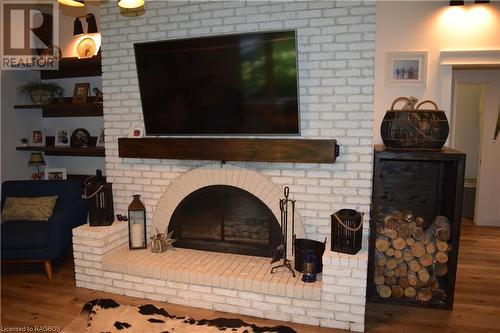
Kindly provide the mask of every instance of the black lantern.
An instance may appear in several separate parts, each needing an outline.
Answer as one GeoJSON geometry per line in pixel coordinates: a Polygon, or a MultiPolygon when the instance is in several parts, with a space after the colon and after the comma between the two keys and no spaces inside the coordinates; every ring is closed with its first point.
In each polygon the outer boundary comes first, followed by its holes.
{"type": "Polygon", "coordinates": [[[107,183],[102,175],[102,171],[98,169],[96,172],[96,176],[87,178],[85,181],[85,196],[87,200],[88,207],[89,221],[89,226],[107,226],[112,225],[114,218],[113,196],[112,191],[112,183],[107,183]]]}
{"type": "Polygon", "coordinates": [[[129,232],[129,249],[143,249],[147,248],[146,225],[146,212],[145,207],[140,200],[140,195],[136,194],[137,195],[133,195],[133,200],[130,204],[128,208],[129,232]]]}

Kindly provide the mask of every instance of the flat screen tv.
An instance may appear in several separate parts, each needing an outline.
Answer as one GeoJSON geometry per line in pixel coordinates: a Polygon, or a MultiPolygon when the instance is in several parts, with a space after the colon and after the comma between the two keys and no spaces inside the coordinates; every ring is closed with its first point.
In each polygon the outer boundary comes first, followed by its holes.
{"type": "Polygon", "coordinates": [[[134,47],[144,122],[146,135],[300,135],[300,129],[297,87],[297,57],[295,31],[253,33],[141,43],[136,43],[134,47]]]}

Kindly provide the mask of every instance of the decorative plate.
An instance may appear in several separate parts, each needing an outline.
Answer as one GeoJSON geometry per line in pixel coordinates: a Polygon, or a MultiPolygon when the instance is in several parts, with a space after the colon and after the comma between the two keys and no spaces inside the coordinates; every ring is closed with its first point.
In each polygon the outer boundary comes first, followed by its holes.
{"type": "Polygon", "coordinates": [[[84,58],[91,58],[95,54],[96,48],[96,44],[92,38],[84,38],[78,43],[77,48],[77,55],[79,59],[84,58]]]}
{"type": "Polygon", "coordinates": [[[82,128],[78,128],[73,131],[73,132],[71,136],[71,145],[75,147],[86,147],[89,145],[91,137],[89,132],[86,129],[82,128]]]}

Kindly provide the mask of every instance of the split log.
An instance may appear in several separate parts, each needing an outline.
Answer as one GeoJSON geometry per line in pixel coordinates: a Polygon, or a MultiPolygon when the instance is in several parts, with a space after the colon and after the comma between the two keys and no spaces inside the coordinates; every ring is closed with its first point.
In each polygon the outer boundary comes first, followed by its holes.
{"type": "Polygon", "coordinates": [[[398,279],[394,276],[391,277],[387,276],[385,278],[385,284],[390,286],[398,284],[398,279]]]}
{"type": "Polygon", "coordinates": [[[404,288],[410,287],[409,280],[408,282],[408,277],[401,277],[399,280],[399,284],[402,288],[406,289],[404,288]]]}
{"type": "Polygon", "coordinates": [[[404,294],[404,289],[399,285],[392,285],[391,288],[392,296],[395,297],[399,298],[403,296],[404,294]]]}
{"type": "Polygon", "coordinates": [[[416,273],[414,272],[409,272],[407,277],[408,281],[408,283],[412,286],[416,286],[418,284],[419,280],[416,273]]]}
{"type": "Polygon", "coordinates": [[[421,227],[425,224],[425,220],[421,217],[417,217],[416,216],[415,221],[417,225],[417,226],[421,227]]]}
{"type": "Polygon", "coordinates": [[[402,252],[403,254],[403,258],[405,262],[409,262],[414,259],[415,259],[415,258],[411,252],[411,251],[407,249],[402,252]]]}
{"type": "Polygon", "coordinates": [[[401,250],[405,248],[406,247],[406,243],[405,239],[399,237],[392,240],[392,245],[395,250],[401,250]]]}
{"type": "Polygon", "coordinates": [[[400,221],[403,221],[404,220],[404,216],[402,212],[400,211],[394,211],[392,214],[392,216],[400,221]]]}
{"type": "Polygon", "coordinates": [[[416,289],[410,286],[410,287],[404,289],[404,293],[405,297],[410,298],[415,298],[416,294],[416,289]]]}
{"type": "Polygon", "coordinates": [[[410,247],[416,242],[414,238],[410,237],[411,238],[407,238],[406,241],[407,246],[411,246],[410,247]]]}
{"type": "Polygon", "coordinates": [[[375,243],[375,245],[376,249],[380,252],[385,252],[389,247],[389,241],[385,238],[378,238],[375,243]]]}
{"type": "Polygon", "coordinates": [[[426,252],[423,256],[418,259],[420,264],[425,267],[431,266],[433,264],[434,260],[433,256],[431,254],[427,253],[426,252]]]}
{"type": "Polygon", "coordinates": [[[404,263],[404,259],[401,257],[395,257],[395,260],[398,265],[399,265],[403,263],[404,263]]]}
{"type": "Polygon", "coordinates": [[[393,270],[397,267],[397,263],[396,260],[391,258],[391,259],[388,260],[386,266],[389,269],[393,270]]]}
{"type": "Polygon", "coordinates": [[[408,273],[408,268],[406,264],[407,263],[403,263],[403,264],[398,265],[396,269],[395,270],[395,276],[400,277],[406,277],[408,273]]]}
{"type": "Polygon", "coordinates": [[[438,280],[434,277],[432,277],[426,282],[425,286],[431,290],[435,290],[439,288],[439,284],[438,280]]]}
{"type": "Polygon", "coordinates": [[[435,258],[436,262],[443,264],[447,262],[449,258],[447,253],[443,252],[438,252],[435,254],[435,258]]]}
{"type": "Polygon", "coordinates": [[[432,295],[433,299],[439,302],[445,302],[447,297],[445,291],[442,289],[436,289],[432,291],[432,295]]]}
{"type": "Polygon", "coordinates": [[[385,267],[387,263],[387,258],[384,254],[377,251],[376,250],[375,256],[375,260],[377,264],[377,266],[381,267],[385,267]]]}
{"type": "Polygon", "coordinates": [[[396,250],[394,253],[394,257],[397,258],[402,258],[403,254],[401,250],[396,250]]]}
{"type": "Polygon", "coordinates": [[[424,283],[428,281],[430,277],[429,272],[424,268],[423,268],[417,272],[418,277],[420,281],[424,283]]]}
{"type": "Polygon", "coordinates": [[[448,251],[448,243],[446,242],[441,241],[437,241],[436,243],[436,247],[439,251],[444,252],[448,251]]]}
{"type": "Polygon", "coordinates": [[[417,226],[413,231],[413,237],[416,241],[420,241],[421,242],[425,236],[423,229],[419,226],[417,226]]]}
{"type": "Polygon", "coordinates": [[[390,257],[393,257],[395,253],[395,249],[391,247],[389,247],[385,252],[386,255],[390,257]]]}
{"type": "Polygon", "coordinates": [[[386,267],[384,270],[384,275],[390,277],[396,276],[395,275],[395,271],[394,269],[390,269],[386,267]]]}
{"type": "Polygon", "coordinates": [[[406,239],[411,237],[412,235],[412,230],[409,224],[407,223],[400,225],[397,232],[399,237],[403,239],[406,239]]]}
{"type": "Polygon", "coordinates": [[[411,211],[404,211],[403,214],[403,218],[406,223],[410,223],[414,221],[415,221],[415,217],[411,211]]]}
{"type": "Polygon", "coordinates": [[[386,229],[386,233],[387,237],[390,237],[388,238],[393,239],[397,237],[397,235],[398,235],[396,230],[390,229],[386,229]]]}
{"type": "Polygon", "coordinates": [[[439,277],[442,276],[446,275],[448,272],[448,265],[446,264],[439,263],[435,263],[434,265],[434,269],[435,275],[439,277]]]}
{"type": "Polygon", "coordinates": [[[436,216],[436,217],[433,223],[433,226],[435,230],[435,237],[440,240],[446,242],[450,240],[451,236],[450,222],[449,221],[447,217],[443,216],[436,216]]]}
{"type": "Polygon", "coordinates": [[[417,260],[413,260],[409,262],[408,261],[408,266],[411,272],[417,272],[422,268],[420,264],[417,260]]]}
{"type": "Polygon", "coordinates": [[[422,302],[427,302],[431,300],[433,295],[430,289],[426,288],[421,288],[418,292],[416,296],[416,299],[422,302]]]}
{"type": "Polygon", "coordinates": [[[384,298],[388,298],[391,296],[392,292],[391,288],[385,285],[379,285],[381,286],[377,286],[377,293],[378,293],[380,297],[384,298]]]}
{"type": "Polygon", "coordinates": [[[430,254],[432,254],[436,252],[436,246],[434,242],[428,242],[430,243],[426,244],[426,252],[430,254]]]}
{"type": "Polygon", "coordinates": [[[382,275],[378,275],[374,277],[374,283],[377,285],[383,285],[385,282],[385,277],[382,275]]]}
{"type": "Polygon", "coordinates": [[[416,222],[414,221],[413,221],[409,223],[410,228],[412,231],[413,233],[413,231],[417,226],[416,222]]]}
{"type": "Polygon", "coordinates": [[[410,247],[411,252],[415,257],[419,258],[423,256],[426,252],[425,246],[421,243],[419,242],[417,242],[410,247]]]}
{"type": "Polygon", "coordinates": [[[392,214],[393,215],[387,215],[384,219],[384,224],[388,229],[397,230],[398,228],[401,223],[401,219],[399,219],[392,214]]]}

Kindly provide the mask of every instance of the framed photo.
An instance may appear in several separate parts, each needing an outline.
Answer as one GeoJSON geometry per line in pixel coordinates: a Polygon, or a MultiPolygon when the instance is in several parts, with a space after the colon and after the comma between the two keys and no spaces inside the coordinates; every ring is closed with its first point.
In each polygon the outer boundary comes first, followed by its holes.
{"type": "Polygon", "coordinates": [[[102,128],[100,132],[99,136],[97,140],[96,146],[104,146],[105,144],[105,137],[104,128],[102,128]]]}
{"type": "Polygon", "coordinates": [[[74,89],[73,98],[72,102],[75,103],[80,104],[85,103],[87,102],[87,98],[89,93],[90,85],[89,83],[76,83],[74,89]]]}
{"type": "Polygon", "coordinates": [[[407,85],[421,87],[425,87],[426,83],[427,65],[427,52],[388,52],[386,55],[385,78],[385,83],[391,85],[407,85]]]}
{"type": "Polygon", "coordinates": [[[67,178],[67,172],[65,168],[45,168],[44,173],[44,179],[47,180],[66,180],[67,178]]]}
{"type": "Polygon", "coordinates": [[[54,145],[56,146],[63,147],[69,147],[70,145],[70,139],[71,133],[70,129],[66,128],[61,128],[63,129],[57,129],[54,136],[55,136],[55,141],[54,145]]]}
{"type": "Polygon", "coordinates": [[[42,129],[36,129],[32,131],[32,132],[30,140],[30,145],[35,146],[45,146],[45,131],[42,129]]]}

